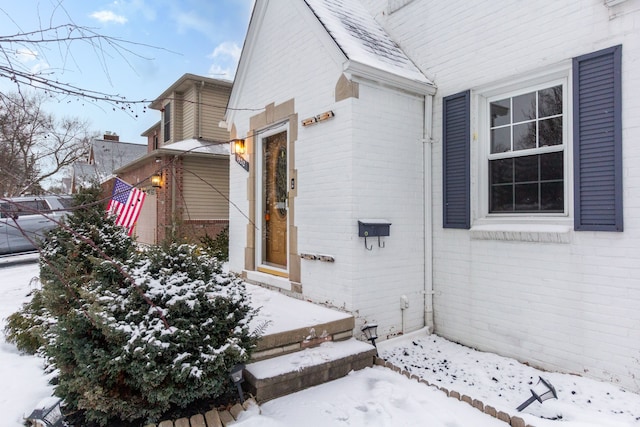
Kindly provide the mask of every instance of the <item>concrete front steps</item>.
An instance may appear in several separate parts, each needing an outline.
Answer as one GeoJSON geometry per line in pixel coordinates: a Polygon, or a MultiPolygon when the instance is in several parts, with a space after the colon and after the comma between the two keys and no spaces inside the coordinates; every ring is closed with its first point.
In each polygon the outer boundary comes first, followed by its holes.
{"type": "Polygon", "coordinates": [[[371,345],[351,338],[346,341],[326,341],[316,347],[307,348],[296,352],[252,363],[247,365],[244,373],[245,387],[255,398],[259,403],[296,392],[317,385],[343,377],[353,370],[357,370],[372,366],[376,355],[376,349],[371,345]]]}
{"type": "Polygon", "coordinates": [[[254,305],[261,308],[255,326],[266,323],[265,331],[252,355],[252,362],[245,367],[243,386],[247,400],[244,405],[237,404],[228,410],[214,410],[187,418],[163,421],[156,425],[152,424],[144,427],[225,427],[233,425],[243,410],[260,410],[256,404],[346,376],[350,371],[361,369],[373,365],[377,350],[371,345],[352,338],[355,322],[352,315],[302,300],[289,297],[275,291],[251,285],[249,289],[254,305]]]}
{"type": "Polygon", "coordinates": [[[289,394],[345,376],[352,370],[358,370],[373,365],[377,350],[371,345],[357,340],[352,337],[354,326],[354,317],[340,312],[340,318],[319,323],[312,326],[298,327],[283,331],[266,335],[261,338],[253,356],[253,362],[247,365],[244,372],[244,387],[259,403],[289,394]]]}

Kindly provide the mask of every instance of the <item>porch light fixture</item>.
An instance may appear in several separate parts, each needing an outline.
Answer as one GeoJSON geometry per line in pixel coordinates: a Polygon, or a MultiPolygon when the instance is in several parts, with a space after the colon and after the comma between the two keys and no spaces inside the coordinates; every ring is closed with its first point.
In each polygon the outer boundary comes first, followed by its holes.
{"type": "Polygon", "coordinates": [[[160,172],[151,176],[151,183],[154,188],[161,188],[162,186],[162,173],[160,172]]]}
{"type": "Polygon", "coordinates": [[[369,340],[376,349],[376,354],[377,352],[377,347],[374,341],[378,338],[377,333],[377,324],[364,324],[361,329],[361,330],[365,336],[366,339],[369,340]]]}
{"type": "Polygon", "coordinates": [[[553,398],[557,399],[557,394],[555,388],[546,380],[539,376],[539,381],[535,387],[538,390],[530,389],[532,396],[527,400],[517,407],[517,411],[521,411],[524,409],[536,400],[541,403],[549,399],[553,398]]]}
{"type": "Polygon", "coordinates": [[[231,154],[244,154],[245,152],[245,140],[243,139],[234,139],[232,140],[231,141],[231,154]]]}
{"type": "Polygon", "coordinates": [[[242,389],[241,384],[244,380],[243,379],[243,371],[246,365],[242,364],[236,364],[231,370],[229,375],[233,383],[236,385],[241,403],[244,403],[244,398],[242,389]]]}

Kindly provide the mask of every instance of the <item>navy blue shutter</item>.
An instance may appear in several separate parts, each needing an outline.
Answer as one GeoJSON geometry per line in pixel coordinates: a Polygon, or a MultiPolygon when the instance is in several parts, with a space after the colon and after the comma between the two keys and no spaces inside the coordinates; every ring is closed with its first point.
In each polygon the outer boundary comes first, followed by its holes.
{"type": "Polygon", "coordinates": [[[574,91],[573,95],[574,115],[574,197],[575,231],[623,231],[622,180],[621,63],[621,45],[578,57],[573,59],[573,73],[574,91]]]}
{"type": "Polygon", "coordinates": [[[470,229],[470,91],[460,93],[443,98],[443,228],[449,228],[470,229]]]}

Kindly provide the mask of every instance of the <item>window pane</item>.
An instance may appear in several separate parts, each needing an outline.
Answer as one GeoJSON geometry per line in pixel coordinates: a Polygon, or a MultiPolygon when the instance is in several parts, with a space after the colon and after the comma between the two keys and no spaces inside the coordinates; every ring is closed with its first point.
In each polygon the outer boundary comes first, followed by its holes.
{"type": "Polygon", "coordinates": [[[563,212],[564,208],[563,186],[563,182],[550,182],[541,184],[541,210],[544,211],[563,212]]]}
{"type": "Polygon", "coordinates": [[[537,123],[533,122],[513,126],[514,151],[528,149],[536,148],[536,124],[537,123]]]}
{"type": "Polygon", "coordinates": [[[540,147],[556,145],[562,145],[562,117],[556,117],[556,118],[541,120],[539,123],[539,145],[540,147]]]}
{"type": "Polygon", "coordinates": [[[498,153],[507,152],[511,151],[511,127],[504,127],[492,130],[491,131],[491,153],[498,153]]]}
{"type": "Polygon", "coordinates": [[[539,206],[538,201],[538,186],[537,182],[532,184],[521,184],[515,185],[515,211],[537,211],[539,206]]]}
{"type": "Polygon", "coordinates": [[[525,157],[519,157],[514,159],[515,179],[514,181],[517,183],[532,182],[537,182],[539,177],[538,168],[538,156],[527,156],[525,157]]]}
{"type": "Polygon", "coordinates": [[[554,153],[545,154],[540,156],[541,170],[541,181],[556,180],[563,180],[564,173],[563,152],[558,152],[554,153]]]}
{"type": "Polygon", "coordinates": [[[538,93],[539,118],[562,114],[562,86],[559,85],[551,88],[540,90],[538,93]]]}
{"type": "Polygon", "coordinates": [[[490,103],[490,154],[508,153],[511,157],[507,159],[489,160],[489,213],[564,212],[565,167],[564,156],[564,136],[563,85],[558,85],[490,103]],[[540,154],[548,151],[550,147],[555,147],[556,152],[540,154]]]}
{"type": "Polygon", "coordinates": [[[490,162],[490,173],[491,185],[503,183],[513,183],[513,159],[502,159],[500,160],[494,160],[490,162]]]}
{"type": "Polygon", "coordinates": [[[532,120],[536,119],[536,92],[532,92],[527,94],[521,95],[513,98],[513,122],[516,123],[524,121],[532,120]]]}
{"type": "Polygon", "coordinates": [[[169,103],[164,106],[163,118],[164,122],[164,142],[166,142],[170,140],[171,136],[171,104],[169,103]]]}
{"type": "Polygon", "coordinates": [[[499,185],[497,186],[491,186],[490,205],[490,212],[509,212],[513,211],[513,185],[499,185]]]}
{"type": "Polygon", "coordinates": [[[504,99],[490,104],[491,123],[491,127],[502,126],[510,123],[510,99],[504,99]]]}

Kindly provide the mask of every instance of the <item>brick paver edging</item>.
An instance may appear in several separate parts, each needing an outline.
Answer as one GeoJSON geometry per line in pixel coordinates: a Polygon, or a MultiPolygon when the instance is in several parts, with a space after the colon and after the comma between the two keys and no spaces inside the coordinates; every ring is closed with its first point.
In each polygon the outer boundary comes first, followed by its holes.
{"type": "Polygon", "coordinates": [[[175,420],[166,420],[159,423],[146,425],[145,427],[224,427],[229,426],[235,422],[243,411],[247,410],[254,405],[259,407],[255,399],[251,398],[245,401],[243,405],[237,404],[227,410],[219,410],[213,409],[204,414],[197,414],[187,418],[182,418],[175,420]]]}
{"type": "Polygon", "coordinates": [[[498,411],[494,408],[492,406],[486,405],[481,401],[466,395],[461,395],[459,392],[447,389],[431,383],[413,374],[411,374],[407,371],[396,366],[392,363],[378,357],[375,357],[375,365],[384,367],[392,370],[418,382],[434,387],[444,392],[447,396],[467,403],[476,409],[499,420],[503,421],[512,427],[535,427],[529,424],[526,424],[522,417],[514,416],[502,411],[498,411]]]}

